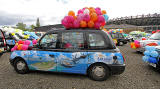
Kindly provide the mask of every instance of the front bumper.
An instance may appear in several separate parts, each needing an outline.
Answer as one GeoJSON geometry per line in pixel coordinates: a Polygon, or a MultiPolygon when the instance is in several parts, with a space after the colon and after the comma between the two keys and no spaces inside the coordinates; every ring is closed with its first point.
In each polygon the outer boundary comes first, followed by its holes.
{"type": "Polygon", "coordinates": [[[109,69],[110,67],[111,73],[112,75],[121,74],[124,72],[125,68],[126,65],[124,64],[116,64],[114,65],[109,65],[109,69]]]}

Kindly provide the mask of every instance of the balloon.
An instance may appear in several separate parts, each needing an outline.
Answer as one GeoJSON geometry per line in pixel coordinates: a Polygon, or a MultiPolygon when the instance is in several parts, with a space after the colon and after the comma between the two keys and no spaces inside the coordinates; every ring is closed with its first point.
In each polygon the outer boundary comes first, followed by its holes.
{"type": "Polygon", "coordinates": [[[28,45],[24,45],[26,44],[22,45],[22,49],[21,47],[22,50],[27,50],[28,49],[28,45]]]}
{"type": "Polygon", "coordinates": [[[92,18],[90,19],[94,22],[96,22],[98,18],[96,13],[92,13],[90,18],[92,18]]]}
{"type": "Polygon", "coordinates": [[[103,23],[101,22],[105,22],[105,20],[103,16],[104,15],[99,15],[98,18],[98,22],[103,23]]]}
{"type": "Polygon", "coordinates": [[[79,9],[81,10],[78,10],[78,15],[81,14],[83,14],[83,10],[79,9]]]}
{"type": "Polygon", "coordinates": [[[101,12],[101,8],[97,7],[96,6],[95,10],[100,10],[101,12]]]}
{"type": "Polygon", "coordinates": [[[88,23],[88,27],[91,28],[95,27],[94,26],[94,22],[93,21],[89,21],[88,23]]]}
{"type": "Polygon", "coordinates": [[[100,29],[101,23],[97,22],[96,22],[94,26],[96,29],[100,29]]]}
{"type": "Polygon", "coordinates": [[[24,44],[19,44],[17,48],[17,50],[21,50],[22,49],[22,45],[24,44]]]}
{"type": "Polygon", "coordinates": [[[95,13],[95,9],[92,7],[89,8],[90,14],[95,13]]]}
{"type": "Polygon", "coordinates": [[[12,33],[10,34],[14,36],[15,34],[16,33],[12,33]]]}
{"type": "Polygon", "coordinates": [[[68,16],[73,16],[74,17],[75,16],[75,12],[73,11],[69,11],[68,14],[68,16]]]}
{"type": "Polygon", "coordinates": [[[19,42],[18,40],[18,44],[24,44],[24,41],[20,40],[19,42]]]}
{"type": "Polygon", "coordinates": [[[89,16],[90,11],[87,9],[86,8],[83,12],[83,14],[88,14],[89,16]]]}
{"type": "Polygon", "coordinates": [[[135,40],[134,42],[135,44],[139,44],[141,43],[137,40],[135,40]]]}
{"type": "Polygon", "coordinates": [[[12,52],[16,49],[12,48],[11,51],[12,52]]]}
{"type": "Polygon", "coordinates": [[[79,22],[83,20],[84,16],[84,14],[79,14],[77,17],[77,19],[79,22]]]}
{"type": "Polygon", "coordinates": [[[145,56],[147,55],[143,56],[142,58],[144,62],[148,62],[149,58],[149,56],[145,56]]]}
{"type": "Polygon", "coordinates": [[[88,26],[87,25],[86,21],[81,21],[80,23],[80,27],[84,28],[88,26]]]}
{"type": "Polygon", "coordinates": [[[80,26],[80,24],[78,20],[74,20],[73,24],[74,28],[79,28],[80,26]]]}
{"type": "Polygon", "coordinates": [[[16,45],[13,47],[15,51],[16,50],[17,50],[18,45],[16,45]]]}
{"type": "Polygon", "coordinates": [[[150,56],[150,52],[149,51],[145,51],[144,54],[145,55],[150,56]]]}
{"type": "Polygon", "coordinates": [[[109,18],[107,14],[102,15],[104,16],[106,22],[107,21],[108,21],[109,18]]]}
{"type": "Polygon", "coordinates": [[[154,57],[158,57],[158,55],[159,55],[157,51],[151,51],[151,56],[154,57]]]}
{"type": "Polygon", "coordinates": [[[103,22],[102,21],[101,26],[103,26],[107,23],[103,22]]]}
{"type": "Polygon", "coordinates": [[[103,15],[106,14],[106,10],[102,10],[102,13],[103,15]]]}
{"type": "Polygon", "coordinates": [[[98,15],[102,15],[102,14],[101,10],[95,9],[97,14],[98,15]]]}
{"type": "Polygon", "coordinates": [[[157,59],[153,57],[149,57],[148,61],[151,63],[157,63],[157,59]]]}
{"type": "Polygon", "coordinates": [[[27,40],[23,43],[26,45],[30,45],[31,42],[28,40],[27,40]]]}
{"type": "Polygon", "coordinates": [[[37,44],[37,40],[33,39],[35,40],[32,40],[33,45],[37,44]]]}
{"type": "Polygon", "coordinates": [[[83,18],[84,21],[88,22],[90,19],[90,18],[89,14],[85,14],[83,18]]]}

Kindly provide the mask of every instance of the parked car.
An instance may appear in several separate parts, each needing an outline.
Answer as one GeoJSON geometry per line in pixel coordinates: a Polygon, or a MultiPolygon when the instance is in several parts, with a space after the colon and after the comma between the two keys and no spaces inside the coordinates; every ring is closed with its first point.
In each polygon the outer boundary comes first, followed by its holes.
{"type": "Polygon", "coordinates": [[[116,39],[117,40],[117,44],[115,45],[123,46],[125,43],[126,45],[128,40],[124,37],[122,33],[110,33],[110,34],[112,38],[112,39],[116,39]]]}
{"type": "Polygon", "coordinates": [[[6,53],[7,48],[6,44],[6,40],[4,34],[0,28],[0,55],[2,55],[5,51],[6,53]]]}
{"type": "Polygon", "coordinates": [[[9,51],[11,51],[11,48],[13,48],[17,40],[9,33],[3,32],[5,36],[7,49],[9,51]]]}
{"type": "Polygon", "coordinates": [[[110,75],[123,73],[125,69],[125,60],[119,50],[115,45],[110,37],[107,32],[100,30],[85,29],[85,30],[78,29],[74,30],[75,29],[68,30],[60,29],[58,30],[53,30],[48,32],[42,36],[38,43],[36,47],[31,50],[23,51],[16,51],[12,52],[10,58],[10,62],[13,66],[17,73],[23,74],[28,73],[29,70],[36,70],[47,71],[58,72],[73,73],[89,75],[90,79],[97,80],[101,81],[107,79],[110,75]]]}
{"type": "Polygon", "coordinates": [[[155,43],[160,42],[160,32],[158,32],[153,34],[146,40],[141,40],[139,41],[140,47],[135,50],[138,52],[139,52],[143,53],[145,50],[145,46],[146,46],[151,43],[155,43]]]}

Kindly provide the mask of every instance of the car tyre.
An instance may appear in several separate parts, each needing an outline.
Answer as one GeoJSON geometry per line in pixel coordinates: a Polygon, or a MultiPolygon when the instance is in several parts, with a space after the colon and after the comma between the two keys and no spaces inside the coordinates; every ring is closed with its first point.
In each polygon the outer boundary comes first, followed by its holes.
{"type": "Polygon", "coordinates": [[[119,46],[123,46],[125,44],[123,42],[119,42],[118,44],[119,46]]]}
{"type": "Polygon", "coordinates": [[[88,75],[92,80],[99,81],[103,81],[107,79],[109,77],[110,73],[110,72],[107,66],[103,64],[95,64],[91,66],[88,71],[88,75]]]}
{"type": "Polygon", "coordinates": [[[26,63],[23,59],[19,59],[19,58],[15,60],[14,63],[14,68],[17,73],[21,74],[25,74],[29,72],[29,71],[28,67],[26,63]]]}

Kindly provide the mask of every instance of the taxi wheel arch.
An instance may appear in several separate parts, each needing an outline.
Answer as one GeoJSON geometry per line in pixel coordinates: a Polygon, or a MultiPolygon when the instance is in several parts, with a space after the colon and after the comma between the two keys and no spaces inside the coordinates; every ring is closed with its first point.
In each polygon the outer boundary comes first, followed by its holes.
{"type": "Polygon", "coordinates": [[[25,74],[29,72],[29,69],[26,62],[23,58],[19,57],[16,57],[13,62],[13,65],[16,72],[20,74],[25,74]],[[25,68],[23,70],[19,70],[17,67],[17,63],[18,63],[21,62],[25,64],[25,68]]]}
{"type": "Polygon", "coordinates": [[[97,62],[95,63],[90,65],[87,70],[87,74],[92,80],[99,81],[103,81],[107,79],[111,74],[111,69],[109,68],[107,64],[101,62],[97,62]],[[102,66],[105,70],[105,76],[102,78],[95,78],[92,74],[91,72],[92,70],[95,66],[102,66]]]}

